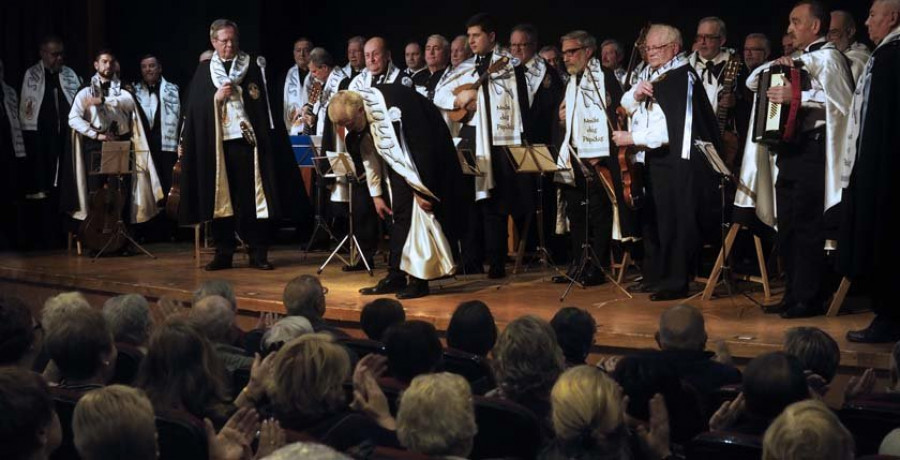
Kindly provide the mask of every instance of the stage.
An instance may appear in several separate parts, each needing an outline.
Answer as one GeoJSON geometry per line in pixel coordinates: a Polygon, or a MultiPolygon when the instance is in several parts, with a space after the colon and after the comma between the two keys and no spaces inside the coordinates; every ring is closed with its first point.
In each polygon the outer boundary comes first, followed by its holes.
{"type": "MultiPolygon", "coordinates": [[[[252,328],[260,311],[284,312],[280,297],[287,281],[300,274],[314,274],[328,254],[320,251],[306,256],[296,247],[278,246],[270,252],[270,260],[277,268],[273,271],[260,271],[247,268],[247,255],[235,255],[235,269],[209,273],[196,267],[190,243],[148,245],[148,249],[159,258],[154,259],[141,255],[126,257],[103,257],[94,262],[88,257],[65,252],[14,254],[0,254],[0,291],[21,296],[36,310],[48,296],[75,289],[85,292],[92,304],[99,307],[106,298],[123,293],[140,293],[153,302],[164,296],[189,304],[193,289],[203,280],[217,278],[232,281],[238,298],[241,327],[252,328]]],[[[519,315],[532,314],[549,320],[561,306],[576,306],[587,309],[597,320],[596,353],[607,354],[642,348],[656,348],[654,337],[660,312],[676,302],[651,302],[646,294],[635,294],[632,299],[611,283],[585,289],[576,287],[563,303],[558,299],[566,286],[549,282],[551,271],[537,272],[535,267],[497,282],[482,275],[463,276],[431,283],[432,296],[403,302],[408,318],[429,321],[444,332],[455,306],[465,300],[480,299],[489,305],[500,328],[519,315]]],[[[698,296],[687,301],[703,310],[710,342],[724,339],[739,364],[761,353],[780,349],[785,329],[802,325],[821,327],[837,340],[842,351],[842,373],[856,373],[867,367],[888,368],[891,345],[851,344],[843,338],[847,330],[865,327],[873,317],[870,312],[845,314],[836,317],[789,320],[764,314],[757,303],[763,300],[761,287],[741,282],[738,295],[703,301],[698,296]]],[[[359,296],[358,289],[375,283],[386,272],[384,259],[379,255],[375,276],[370,278],[365,272],[347,273],[341,271],[339,262],[332,262],[321,274],[322,284],[328,287],[326,317],[359,336],[359,312],[372,297],[359,296]]],[[[780,297],[780,285],[773,284],[773,302],[780,297]]]]}

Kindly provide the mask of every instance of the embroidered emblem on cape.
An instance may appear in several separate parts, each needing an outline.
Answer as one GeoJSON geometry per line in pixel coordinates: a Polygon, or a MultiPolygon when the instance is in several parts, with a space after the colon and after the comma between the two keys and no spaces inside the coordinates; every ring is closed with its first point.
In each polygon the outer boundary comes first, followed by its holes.
{"type": "Polygon", "coordinates": [[[395,122],[400,120],[402,116],[402,113],[399,107],[392,107],[388,109],[388,114],[392,122],[395,122]]]}
{"type": "Polygon", "coordinates": [[[248,84],[248,90],[249,94],[253,100],[258,100],[260,96],[260,89],[258,85],[252,82],[248,84]]]}
{"type": "Polygon", "coordinates": [[[30,120],[34,118],[35,114],[34,107],[35,100],[31,97],[30,97],[26,100],[25,105],[25,117],[30,120]]]}
{"type": "Polygon", "coordinates": [[[401,80],[401,84],[407,87],[411,87],[413,86],[413,82],[411,78],[404,76],[401,80]]]}

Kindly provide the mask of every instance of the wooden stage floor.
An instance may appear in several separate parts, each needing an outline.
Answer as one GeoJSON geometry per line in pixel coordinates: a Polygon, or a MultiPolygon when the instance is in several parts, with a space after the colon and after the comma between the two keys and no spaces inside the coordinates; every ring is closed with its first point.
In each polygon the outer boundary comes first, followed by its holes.
{"type": "MultiPolygon", "coordinates": [[[[153,300],[166,296],[182,301],[189,301],[193,289],[203,280],[215,278],[228,280],[234,284],[243,323],[248,325],[260,310],[282,312],[281,297],[283,286],[293,277],[305,273],[314,274],[328,253],[313,253],[306,257],[295,247],[277,247],[270,252],[270,259],[277,269],[267,272],[248,269],[246,256],[235,256],[235,269],[217,272],[206,272],[195,267],[191,246],[187,244],[155,244],[147,247],[159,257],[154,260],[142,255],[102,258],[93,263],[89,257],[70,255],[65,252],[21,254],[0,254],[0,291],[22,296],[37,306],[43,298],[61,291],[78,290],[88,293],[92,302],[99,303],[103,298],[122,293],[139,293],[153,300]]],[[[464,300],[479,299],[489,304],[500,328],[519,315],[532,314],[549,320],[561,306],[576,306],[587,309],[597,320],[596,340],[598,353],[613,353],[624,349],[655,348],[654,336],[660,311],[677,302],[651,302],[646,294],[635,294],[631,299],[611,283],[586,289],[575,288],[564,302],[558,300],[565,286],[549,283],[550,272],[537,273],[533,270],[519,275],[511,275],[501,283],[476,275],[431,283],[432,296],[403,302],[409,317],[433,322],[440,331],[445,330],[455,306],[464,300]]],[[[688,301],[703,310],[710,342],[723,339],[737,358],[745,359],[780,348],[785,329],[802,325],[820,327],[836,338],[842,350],[841,365],[849,372],[866,367],[887,369],[891,346],[850,344],[843,338],[847,330],[865,327],[872,318],[872,313],[847,314],[832,318],[819,317],[810,319],[784,320],[774,315],[765,315],[754,301],[762,302],[762,290],[742,284],[740,288],[747,294],[702,301],[698,297],[688,301]]],[[[351,329],[358,328],[359,313],[365,303],[373,298],[359,295],[358,289],[372,284],[386,272],[381,259],[373,279],[364,273],[343,273],[338,262],[332,262],[321,275],[323,284],[328,287],[326,317],[351,329]]]]}

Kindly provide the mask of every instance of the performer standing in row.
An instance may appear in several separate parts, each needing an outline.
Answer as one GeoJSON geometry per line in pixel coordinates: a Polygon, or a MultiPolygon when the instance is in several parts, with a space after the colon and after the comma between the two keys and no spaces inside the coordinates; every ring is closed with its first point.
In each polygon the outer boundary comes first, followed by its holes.
{"type": "Polygon", "coordinates": [[[605,39],[600,46],[600,56],[602,65],[607,69],[613,72],[616,78],[624,88],[627,71],[623,65],[625,55],[622,46],[617,40],[611,39],[605,39]]]}
{"type": "Polygon", "coordinates": [[[436,34],[428,37],[425,48],[425,57],[426,69],[416,74],[413,80],[417,90],[431,100],[434,98],[435,90],[439,82],[446,72],[449,61],[450,51],[450,44],[444,36],[436,34]]]}
{"type": "Polygon", "coordinates": [[[453,71],[460,64],[472,56],[472,52],[468,44],[468,37],[465,35],[459,35],[453,39],[451,43],[450,64],[449,71],[453,71]]]}
{"type": "Polygon", "coordinates": [[[529,215],[534,209],[535,182],[533,177],[516,174],[502,146],[524,144],[526,137],[523,113],[528,108],[527,91],[523,69],[517,59],[502,51],[496,45],[496,30],[493,18],[481,12],[466,22],[470,48],[475,56],[461,63],[438,87],[434,101],[440,109],[449,110],[476,106],[470,120],[461,128],[460,135],[473,150],[483,176],[475,177],[474,191],[479,215],[471,214],[469,225],[469,232],[462,250],[466,273],[483,272],[480,246],[483,234],[484,253],[490,265],[488,277],[494,279],[506,277],[505,264],[507,253],[507,222],[509,214],[519,218],[529,215]],[[455,95],[454,90],[464,84],[473,83],[503,57],[509,61],[500,69],[491,73],[487,80],[478,90],[466,89],[455,95]]]}
{"type": "MultiPolygon", "coordinates": [[[[16,216],[15,205],[23,197],[19,179],[26,156],[26,154],[19,117],[18,93],[4,81],[4,63],[0,59],[0,170],[4,171],[0,177],[0,192],[5,198],[0,207],[0,211],[6,216],[16,216]]],[[[11,218],[6,218],[0,226],[0,250],[4,251],[15,247],[17,237],[16,222],[11,218]]]]}
{"type": "Polygon", "coordinates": [[[235,229],[250,248],[250,267],[270,271],[273,267],[268,260],[268,223],[279,216],[281,207],[276,180],[277,154],[290,155],[287,136],[280,123],[271,124],[271,114],[260,69],[250,55],[239,48],[239,33],[237,24],[227,19],[217,19],[210,27],[210,40],[215,52],[210,61],[200,63],[191,84],[183,134],[183,173],[181,183],[180,221],[184,223],[198,223],[211,220],[216,247],[215,257],[205,268],[209,270],[231,269],[236,244],[235,229]]]}
{"type": "Polygon", "coordinates": [[[160,211],[156,204],[164,197],[157,170],[149,151],[149,144],[138,114],[134,97],[122,87],[121,83],[114,71],[116,67],[116,57],[108,50],[101,50],[96,56],[94,62],[95,74],[88,85],[77,93],[70,110],[68,123],[72,130],[72,143],[71,156],[66,156],[60,164],[61,210],[71,215],[74,220],[83,221],[88,217],[88,205],[89,193],[105,186],[97,176],[89,176],[96,155],[101,151],[103,141],[130,140],[134,151],[134,180],[131,184],[129,215],[128,222],[141,223],[151,219],[160,211]]]}
{"type": "Polygon", "coordinates": [[[395,292],[401,300],[429,295],[428,280],[449,276],[455,272],[451,246],[444,232],[451,234],[460,219],[453,219],[462,205],[457,198],[462,188],[462,172],[451,137],[439,111],[428,100],[417,95],[415,91],[398,85],[379,85],[357,91],[342,91],[333,97],[328,110],[329,116],[336,126],[347,128],[346,145],[351,156],[361,158],[365,166],[366,176],[388,183],[390,207],[383,201],[377,208],[379,218],[391,220],[390,239],[389,273],[377,285],[359,290],[363,295],[382,295],[395,292]]]}
{"type": "Polygon", "coordinates": [[[412,79],[407,76],[398,68],[393,63],[390,50],[387,45],[387,42],[381,37],[373,37],[367,41],[364,48],[364,52],[366,68],[361,71],[360,74],[353,78],[348,89],[355,90],[367,88],[375,85],[397,83],[409,87],[413,86],[412,79]]]}
{"type": "Polygon", "coordinates": [[[827,34],[828,41],[834,44],[836,48],[846,56],[850,62],[852,71],[853,83],[857,82],[871,54],[869,48],[863,43],[856,40],[857,29],[855,20],[849,12],[841,10],[836,10],[831,12],[831,20],[830,27],[827,34]]]}
{"type": "MultiPolygon", "coordinates": [[[[840,158],[844,151],[846,122],[854,86],[846,57],[825,39],[831,15],[817,0],[804,0],[797,3],[790,13],[788,31],[797,50],[794,58],[784,57],[759,67],[747,78],[747,87],[757,89],[760,73],[775,64],[801,67],[811,86],[801,88],[801,99],[798,111],[798,136],[794,143],[783,143],[776,148],[777,177],[775,183],[775,202],[777,206],[778,243],[786,275],[786,292],[780,304],[766,311],[772,313],[780,313],[783,318],[809,317],[824,313],[824,303],[834,289],[826,281],[829,270],[825,255],[826,241],[835,239],[841,198],[840,177],[840,158]]],[[[770,87],[767,94],[771,102],[792,104],[793,86],[788,82],[783,86],[770,87]]],[[[745,155],[757,156],[749,148],[745,155]]]]}
{"type": "Polygon", "coordinates": [[[407,67],[402,72],[413,80],[418,74],[426,69],[424,58],[421,45],[417,42],[413,41],[408,43],[405,47],[404,54],[405,62],[407,67]]]}
{"type": "Polygon", "coordinates": [[[604,187],[612,187],[613,183],[605,184],[598,173],[599,168],[610,170],[610,153],[613,147],[608,120],[615,120],[615,110],[622,95],[620,84],[612,71],[603,67],[601,61],[595,57],[597,46],[595,38],[584,31],[578,30],[565,35],[560,39],[563,58],[570,76],[563,105],[559,115],[566,128],[557,163],[562,170],[556,173],[571,233],[572,262],[566,276],[555,276],[553,282],[565,283],[569,281],[580,264],[586,264],[578,282],[588,286],[600,284],[606,280],[601,267],[608,265],[610,241],[613,227],[613,205],[604,187]],[[589,239],[597,260],[588,253],[589,261],[579,260],[583,244],[589,239]],[[585,202],[589,203],[590,209],[585,209],[585,202]]]}
{"type": "Polygon", "coordinates": [[[347,49],[347,54],[348,62],[343,68],[344,73],[350,78],[354,78],[365,68],[364,47],[366,40],[363,36],[354,36],[348,40],[347,49]]]}
{"type": "Polygon", "coordinates": [[[162,75],[162,66],[157,57],[152,55],[146,55],[140,61],[142,80],[133,84],[134,95],[140,109],[141,119],[143,123],[154,164],[158,170],[164,194],[168,194],[172,184],[172,169],[177,159],[177,149],[179,137],[179,127],[181,112],[181,107],[178,86],[166,80],[162,75]]]}
{"type": "Polygon", "coordinates": [[[645,252],[643,289],[656,291],[650,297],[653,301],[669,300],[686,297],[689,283],[695,275],[700,256],[702,223],[700,217],[703,210],[711,206],[717,195],[715,179],[703,155],[694,145],[696,139],[711,142],[720,150],[717,122],[700,79],[681,50],[683,45],[681,34],[675,27],[655,23],[648,31],[645,42],[648,70],[645,74],[647,79],[639,82],[622,97],[622,104],[632,117],[631,131],[615,131],[612,138],[618,146],[635,145],[644,150],[649,178],[647,185],[653,204],[642,217],[648,219],[649,232],[644,234],[645,252]]]}
{"type": "Polygon", "coordinates": [[[44,39],[40,45],[41,61],[27,70],[22,83],[19,113],[28,160],[28,165],[34,176],[28,187],[29,198],[42,199],[48,196],[55,185],[59,159],[63,158],[68,134],[68,117],[70,108],[76,94],[82,85],[82,81],[71,68],[64,65],[64,45],[61,39],[52,36],[44,39]]]}
{"type": "Polygon", "coordinates": [[[867,328],[847,333],[847,339],[854,342],[893,343],[900,339],[900,312],[896,305],[896,265],[900,257],[900,243],[892,226],[886,223],[886,214],[900,208],[900,192],[896,185],[896,173],[900,168],[900,162],[896,153],[900,140],[900,115],[898,111],[900,96],[900,0],[874,0],[866,23],[870,38],[876,47],[860,78],[854,95],[848,126],[848,145],[843,158],[842,181],[843,185],[842,208],[843,219],[838,245],[838,265],[841,273],[853,279],[863,279],[869,282],[876,317],[867,328]]]}
{"type": "Polygon", "coordinates": [[[314,45],[309,39],[302,37],[295,40],[293,47],[293,56],[295,64],[285,74],[283,85],[283,115],[286,128],[291,135],[301,134],[304,129],[302,120],[303,114],[303,108],[307,102],[309,90],[311,86],[309,72],[309,57],[314,45]]]}

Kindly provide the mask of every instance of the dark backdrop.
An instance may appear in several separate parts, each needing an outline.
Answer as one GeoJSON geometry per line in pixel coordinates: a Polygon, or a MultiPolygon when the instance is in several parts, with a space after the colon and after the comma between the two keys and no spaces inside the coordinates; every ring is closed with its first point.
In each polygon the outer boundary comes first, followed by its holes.
{"type": "MultiPolygon", "coordinates": [[[[728,25],[728,46],[741,48],[744,35],[753,32],[765,32],[772,41],[775,52],[780,51],[780,39],[787,26],[787,16],[793,0],[719,1],[699,0],[689,1],[651,0],[616,2],[603,1],[581,2],[570,0],[530,2],[503,0],[490,2],[480,1],[433,2],[402,0],[372,2],[348,1],[219,0],[214,2],[194,0],[0,0],[0,56],[6,64],[6,82],[18,87],[25,69],[37,61],[37,44],[41,36],[50,33],[61,35],[66,41],[67,63],[85,77],[92,73],[92,54],[104,46],[112,47],[119,55],[124,80],[138,79],[138,59],[146,53],[155,53],[161,58],[167,78],[185,86],[195,68],[198,54],[209,47],[207,27],[216,17],[228,17],[238,22],[241,30],[241,48],[267,56],[270,75],[279,74],[292,63],[291,50],[294,38],[305,36],[330,50],[339,62],[345,62],[346,39],[353,35],[381,35],[388,39],[399,66],[403,67],[403,44],[411,38],[422,42],[429,34],[440,33],[450,38],[465,32],[463,24],[469,16],[479,11],[488,11],[498,19],[500,41],[507,41],[509,29],[516,23],[529,22],[538,27],[541,44],[556,43],[561,34],[580,27],[591,32],[599,39],[616,38],[630,46],[642,25],[649,21],[670,23],[682,29],[687,46],[692,42],[698,18],[711,15],[721,16],[728,25]]],[[[860,35],[866,37],[864,22],[869,1],[838,0],[830,3],[833,7],[850,10],[859,22],[860,35]]]]}

